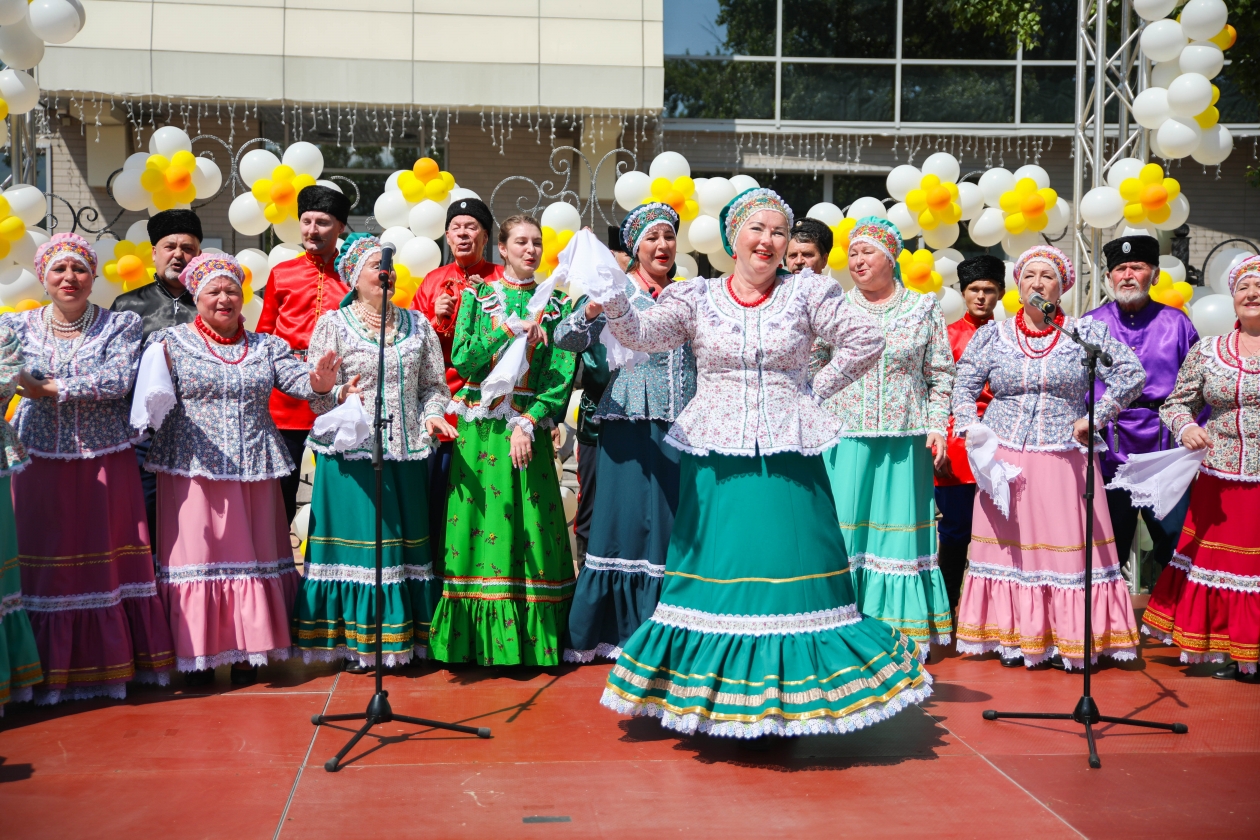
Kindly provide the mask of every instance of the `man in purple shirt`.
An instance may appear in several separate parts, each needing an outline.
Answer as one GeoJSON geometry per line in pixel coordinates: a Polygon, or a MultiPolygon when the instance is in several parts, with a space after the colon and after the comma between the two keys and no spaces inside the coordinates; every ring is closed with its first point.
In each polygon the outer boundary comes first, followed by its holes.
{"type": "MultiPolygon", "coordinates": [[[[1115,299],[1087,314],[1107,324],[1112,335],[1135,351],[1147,374],[1143,393],[1101,432],[1110,450],[1101,456],[1101,470],[1108,484],[1129,455],[1173,449],[1177,444],[1159,418],[1159,409],[1173,389],[1180,366],[1199,337],[1189,318],[1181,311],[1153,301],[1148,292],[1158,275],[1159,243],[1155,238],[1143,234],[1116,239],[1103,246],[1115,299]]],[[[1171,558],[1186,515],[1189,491],[1162,521],[1155,518],[1150,508],[1134,508],[1128,491],[1108,489],[1107,497],[1120,563],[1126,563],[1136,530],[1139,509],[1154,542],[1151,558],[1162,568],[1171,558]]],[[[1106,385],[1099,381],[1096,394],[1100,397],[1106,385]]]]}

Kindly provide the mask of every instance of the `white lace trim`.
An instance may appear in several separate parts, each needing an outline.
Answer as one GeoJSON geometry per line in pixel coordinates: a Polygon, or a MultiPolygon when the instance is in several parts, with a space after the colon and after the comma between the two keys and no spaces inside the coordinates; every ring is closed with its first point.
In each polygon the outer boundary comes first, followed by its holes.
{"type": "Polygon", "coordinates": [[[211,656],[177,657],[176,666],[180,672],[211,670],[220,666],[247,662],[253,666],[266,666],[269,662],[286,661],[296,650],[292,647],[284,647],[261,652],[251,652],[240,650],[227,650],[211,656]]]}
{"type": "Polygon", "coordinates": [[[905,430],[878,430],[842,429],[838,437],[843,438],[883,438],[912,437],[936,433],[945,436],[945,430],[937,428],[920,428],[905,430]]]}
{"type": "Polygon", "coordinates": [[[70,688],[62,689],[36,689],[32,695],[36,706],[55,705],[62,702],[78,700],[84,700],[105,697],[116,700],[126,700],[126,683],[115,683],[108,685],[70,688]]]}
{"type": "Polygon", "coordinates": [[[687,445],[675,438],[672,430],[665,436],[665,441],[678,450],[696,456],[703,457],[713,453],[724,455],[753,457],[760,456],[768,456],[787,452],[791,452],[810,457],[823,454],[837,444],[841,436],[835,436],[816,447],[805,447],[797,445],[789,445],[765,448],[759,444],[751,448],[714,446],[710,447],[687,445]]]}
{"type": "Polygon", "coordinates": [[[165,585],[177,586],[186,584],[232,580],[247,580],[276,579],[285,574],[296,574],[296,565],[292,558],[283,558],[271,561],[250,561],[231,563],[214,563],[159,567],[157,580],[165,585]]]}
{"type": "Polygon", "coordinates": [[[534,424],[530,418],[524,415],[518,415],[508,419],[507,426],[509,429],[520,428],[533,442],[534,438],[534,424]]]}
{"type": "Polygon", "coordinates": [[[1260,482],[1260,475],[1245,475],[1237,473],[1228,473],[1213,469],[1206,466],[1201,466],[1199,471],[1221,479],[1226,480],[1248,483],[1260,482]]]}
{"type": "Polygon", "coordinates": [[[634,560],[615,558],[600,557],[588,554],[585,559],[584,566],[595,571],[611,571],[627,573],[642,573],[652,577],[660,578],[664,576],[665,566],[654,564],[647,560],[634,560]]]}
{"type": "MultiPolygon", "coordinates": [[[[446,406],[446,413],[455,415],[469,422],[475,422],[481,420],[504,419],[509,421],[515,418],[525,416],[513,408],[511,404],[512,393],[501,398],[500,404],[495,409],[489,409],[482,405],[471,406],[452,399],[446,406]]],[[[554,420],[550,418],[544,418],[536,424],[537,428],[548,429],[554,426],[554,420]]]]}
{"type": "MultiPolygon", "coordinates": [[[[336,457],[346,461],[361,460],[370,460],[372,456],[370,449],[356,449],[338,452],[333,447],[315,442],[313,438],[308,438],[306,445],[314,452],[330,457],[336,457]]],[[[386,449],[383,454],[384,460],[398,462],[409,462],[422,461],[430,456],[434,450],[431,440],[419,449],[409,452],[403,457],[398,456],[386,449]]],[[[439,413],[433,417],[443,417],[439,413]]],[[[429,437],[426,433],[423,437],[429,437]]]]}
{"type": "Polygon", "coordinates": [[[160,465],[146,459],[144,467],[148,471],[168,474],[188,478],[200,478],[218,481],[233,481],[243,483],[250,483],[284,478],[292,473],[293,469],[285,469],[263,474],[244,476],[237,474],[216,474],[201,469],[185,470],[160,465]]]}
{"type": "Polygon", "coordinates": [[[618,659],[622,651],[621,647],[605,643],[599,643],[596,648],[589,650],[583,650],[565,649],[562,661],[574,663],[590,663],[597,657],[609,659],[614,661],[618,659]]]}
{"type": "Polygon", "coordinates": [[[23,606],[27,612],[38,613],[52,613],[72,610],[103,609],[120,605],[123,598],[157,597],[156,585],[150,581],[145,583],[124,584],[112,592],[88,593],[76,595],[54,596],[36,596],[27,594],[23,596],[23,606]]]}
{"type": "MultiPolygon", "coordinates": [[[[1042,652],[1033,654],[1026,653],[1018,646],[1007,646],[995,641],[977,642],[970,642],[958,639],[956,643],[956,652],[966,655],[980,655],[995,651],[1004,659],[1023,657],[1025,667],[1032,669],[1056,655],[1060,655],[1066,670],[1083,669],[1084,658],[1074,658],[1061,654],[1055,645],[1042,652]]],[[[1099,656],[1106,656],[1116,661],[1132,661],[1136,659],[1136,647],[1116,647],[1094,652],[1091,658],[1091,664],[1097,664],[1099,656]]]]}
{"type": "Polygon", "coordinates": [[[1172,634],[1166,632],[1159,628],[1151,626],[1144,619],[1141,629],[1141,633],[1165,644],[1171,646],[1175,644],[1172,634]]]}
{"type": "Polygon", "coordinates": [[[636,703],[628,701],[606,688],[601,698],[601,704],[623,715],[659,717],[662,726],[688,735],[700,733],[712,736],[751,739],[771,735],[791,737],[809,735],[849,733],[888,719],[911,704],[918,704],[929,698],[933,692],[929,684],[919,688],[905,688],[887,702],[872,705],[840,718],[816,718],[805,720],[784,720],[781,716],[772,715],[751,724],[734,721],[715,721],[697,714],[678,715],[651,699],[636,703]]]}
{"type": "MultiPolygon", "coordinates": [[[[364,654],[350,650],[344,645],[340,645],[333,649],[302,649],[301,653],[304,664],[339,662],[343,660],[356,660],[359,667],[375,667],[375,652],[364,654]]],[[[387,668],[397,668],[405,665],[414,659],[427,659],[427,647],[423,645],[416,645],[408,652],[382,652],[382,665],[387,668]]]]}
{"type": "Polygon", "coordinates": [[[20,591],[6,596],[0,600],[0,620],[12,613],[15,613],[23,610],[23,599],[20,591]]]}
{"type": "MultiPolygon", "coordinates": [[[[307,581],[338,582],[375,586],[375,568],[341,564],[308,563],[305,567],[305,577],[307,581]]],[[[384,585],[397,585],[406,580],[435,580],[431,563],[422,566],[410,565],[387,567],[382,569],[382,581],[384,585]]]]}
{"type": "Polygon", "coordinates": [[[728,635],[748,635],[752,636],[783,635],[826,631],[858,623],[864,619],[855,604],[807,613],[771,615],[743,615],[717,614],[660,603],[649,620],[659,624],[702,633],[716,633],[728,635]]]}
{"type": "Polygon", "coordinates": [[[0,478],[11,477],[19,473],[29,467],[31,463],[29,456],[11,466],[0,470],[0,478]]]}
{"type": "Polygon", "coordinates": [[[61,460],[88,460],[128,449],[132,447],[134,443],[142,441],[147,436],[144,432],[128,439],[122,443],[95,450],[88,450],[73,453],[49,452],[28,447],[28,454],[43,458],[61,460]]]}
{"type": "Polygon", "coordinates": [[[1175,552],[1167,565],[1177,568],[1189,574],[1193,564],[1188,556],[1175,552]]]}
{"type": "Polygon", "coordinates": [[[1188,571],[1187,577],[1189,581],[1203,586],[1234,591],[1246,594],[1260,594],[1260,576],[1242,575],[1219,571],[1208,570],[1194,564],[1188,571]]]}
{"type": "MultiPolygon", "coordinates": [[[[975,578],[1007,582],[1026,587],[1049,587],[1068,590],[1083,590],[1085,578],[1084,570],[1077,572],[1056,572],[1048,570],[1024,570],[1009,566],[972,562],[969,566],[968,575],[975,578]]],[[[1123,580],[1118,564],[1093,569],[1092,580],[1094,584],[1108,584],[1123,580]]]]}
{"type": "MultiPolygon", "coordinates": [[[[15,703],[30,702],[33,698],[33,688],[29,686],[11,689],[8,702],[15,703]]],[[[0,704],[0,717],[4,716],[4,704],[0,704]]]]}
{"type": "Polygon", "coordinates": [[[860,569],[874,573],[909,577],[916,576],[925,571],[939,570],[938,557],[935,553],[918,557],[910,560],[880,557],[869,553],[851,555],[849,559],[850,569],[860,569]]]}
{"type": "Polygon", "coordinates": [[[170,685],[170,678],[171,670],[169,666],[164,670],[158,671],[137,670],[133,679],[134,682],[142,684],[164,687],[170,685]]]}

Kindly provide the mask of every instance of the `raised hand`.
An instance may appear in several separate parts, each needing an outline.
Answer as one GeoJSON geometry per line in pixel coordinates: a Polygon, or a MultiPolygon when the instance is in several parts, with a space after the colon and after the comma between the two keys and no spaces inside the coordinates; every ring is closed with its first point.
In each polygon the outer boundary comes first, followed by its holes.
{"type": "Polygon", "coordinates": [[[329,393],[336,384],[337,373],[342,365],[342,360],[334,351],[329,350],[317,361],[310,373],[310,381],[313,389],[316,393],[321,395],[329,393]]]}

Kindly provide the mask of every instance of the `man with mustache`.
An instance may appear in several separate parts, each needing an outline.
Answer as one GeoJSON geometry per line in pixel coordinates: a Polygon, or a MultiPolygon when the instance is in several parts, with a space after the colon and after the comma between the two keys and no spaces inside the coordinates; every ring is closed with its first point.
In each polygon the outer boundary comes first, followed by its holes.
{"type": "MultiPolygon", "coordinates": [[[[1159,419],[1159,409],[1172,391],[1180,366],[1200,336],[1185,313],[1151,300],[1149,292],[1159,273],[1159,241],[1149,235],[1134,235],[1117,238],[1103,246],[1114,299],[1086,315],[1107,324],[1113,336],[1134,350],[1146,372],[1144,392],[1101,431],[1110,451],[1101,454],[1101,471],[1109,484],[1130,455],[1167,450],[1179,445],[1159,419]]],[[[1155,518],[1150,508],[1135,508],[1126,489],[1107,489],[1107,495],[1119,559],[1124,565],[1130,552],[1140,510],[1154,544],[1151,556],[1161,570],[1170,560],[1185,519],[1189,492],[1162,521],[1155,518]]],[[[1101,396],[1104,387],[1100,381],[1095,395],[1101,396]]]]}

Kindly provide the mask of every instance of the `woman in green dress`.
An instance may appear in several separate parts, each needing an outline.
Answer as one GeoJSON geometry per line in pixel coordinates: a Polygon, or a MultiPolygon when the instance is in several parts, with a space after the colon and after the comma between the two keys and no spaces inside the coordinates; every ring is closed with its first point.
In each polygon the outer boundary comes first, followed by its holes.
{"type": "Polygon", "coordinates": [[[345,241],[337,265],[342,280],[352,289],[337,310],[321,315],[311,339],[309,353],[316,359],[331,350],[344,360],[338,375],[339,387],[310,403],[319,418],[307,442],[316,455],[305,572],[298,595],[294,635],[305,660],[342,660],[364,668],[375,661],[375,473],[371,460],[372,437],[369,431],[376,398],[382,304],[386,304],[385,414],[393,420],[385,435],[382,503],[384,607],[382,649],[385,666],[394,667],[426,654],[431,616],[441,589],[433,570],[427,518],[419,513],[427,510],[428,459],[432,451],[431,434],[455,434],[442,415],[449,396],[439,340],[424,315],[389,304],[378,280],[382,249],[377,238],[353,233],[345,241]],[[347,400],[366,402],[357,433],[347,400]],[[340,415],[348,415],[344,424],[332,423],[340,415]]]}
{"type": "Polygon", "coordinates": [[[554,277],[537,283],[534,276],[542,255],[542,235],[535,219],[516,215],[501,223],[498,249],[507,266],[503,277],[463,291],[452,351],[452,364],[467,381],[454,397],[450,407],[460,417],[450,473],[443,594],[433,617],[431,654],[442,661],[545,666],[560,663],[575,577],[549,426],[566,405],[576,363],[575,355],[552,347],[552,332],[573,308],[567,296],[554,290],[554,277]]]}

